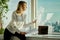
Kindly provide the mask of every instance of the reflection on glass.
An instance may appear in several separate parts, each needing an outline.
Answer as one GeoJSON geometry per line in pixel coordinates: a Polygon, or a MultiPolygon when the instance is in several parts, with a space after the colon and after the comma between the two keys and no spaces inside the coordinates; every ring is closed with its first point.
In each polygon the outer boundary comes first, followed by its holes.
{"type": "Polygon", "coordinates": [[[52,27],[54,27],[54,32],[60,32],[60,24],[59,24],[60,22],[57,22],[59,20],[60,21],[60,0],[37,0],[36,4],[37,3],[37,7],[36,8],[37,10],[36,18],[37,16],[42,15],[38,18],[37,26],[38,24],[51,25],[52,27]],[[57,23],[56,22],[57,22],[57,23]]]}

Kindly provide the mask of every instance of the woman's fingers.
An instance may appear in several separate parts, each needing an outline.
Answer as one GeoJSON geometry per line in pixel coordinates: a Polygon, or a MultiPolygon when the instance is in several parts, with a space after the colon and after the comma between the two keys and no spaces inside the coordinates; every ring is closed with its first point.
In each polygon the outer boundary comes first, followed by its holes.
{"type": "Polygon", "coordinates": [[[35,21],[31,21],[34,23],[36,23],[36,20],[33,20],[35,21]]]}

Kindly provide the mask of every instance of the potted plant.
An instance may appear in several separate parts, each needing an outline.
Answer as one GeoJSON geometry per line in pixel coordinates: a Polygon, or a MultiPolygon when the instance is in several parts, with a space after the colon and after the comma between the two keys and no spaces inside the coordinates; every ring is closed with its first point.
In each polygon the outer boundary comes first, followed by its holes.
{"type": "Polygon", "coordinates": [[[0,33],[1,35],[4,31],[3,26],[2,28],[2,24],[3,20],[2,22],[2,17],[6,17],[2,15],[5,13],[7,13],[8,9],[8,4],[6,3],[10,0],[0,0],[0,33]]]}

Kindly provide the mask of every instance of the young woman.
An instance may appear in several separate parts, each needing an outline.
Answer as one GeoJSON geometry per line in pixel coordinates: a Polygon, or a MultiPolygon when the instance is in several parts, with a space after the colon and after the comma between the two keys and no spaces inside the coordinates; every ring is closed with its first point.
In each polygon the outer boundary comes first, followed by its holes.
{"type": "Polygon", "coordinates": [[[15,10],[12,14],[12,19],[8,26],[6,28],[4,32],[4,40],[10,40],[12,36],[16,36],[17,37],[21,40],[26,40],[25,34],[27,33],[26,30],[29,26],[30,25],[36,22],[37,21],[32,21],[31,23],[27,24],[25,22],[26,18],[26,14],[24,14],[24,10],[25,11],[27,7],[27,3],[24,1],[19,1],[18,6],[16,10],[16,12],[15,10]],[[27,28],[27,26],[28,26],[28,27],[27,28]]]}

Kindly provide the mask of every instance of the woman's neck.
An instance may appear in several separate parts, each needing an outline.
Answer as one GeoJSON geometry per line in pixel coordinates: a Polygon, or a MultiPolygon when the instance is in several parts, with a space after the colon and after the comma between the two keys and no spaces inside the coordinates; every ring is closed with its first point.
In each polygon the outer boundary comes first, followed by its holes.
{"type": "Polygon", "coordinates": [[[16,11],[18,15],[21,15],[25,12],[23,11],[19,10],[21,11],[16,11]]]}

